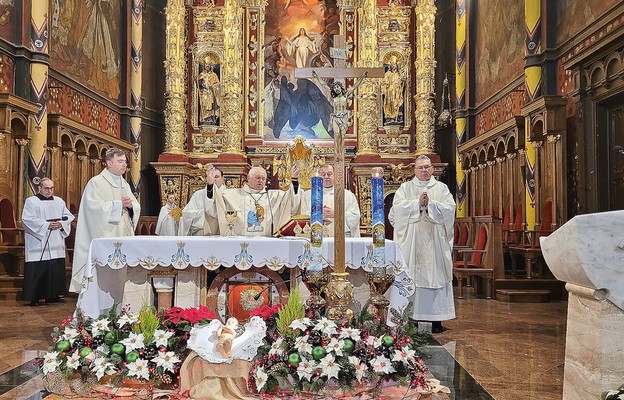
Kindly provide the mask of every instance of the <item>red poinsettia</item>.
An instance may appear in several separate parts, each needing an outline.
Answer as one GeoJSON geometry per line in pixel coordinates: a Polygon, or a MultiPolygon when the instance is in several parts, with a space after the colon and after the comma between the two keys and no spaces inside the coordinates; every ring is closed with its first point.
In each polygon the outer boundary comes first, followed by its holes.
{"type": "Polygon", "coordinates": [[[278,312],[282,306],[282,304],[277,304],[273,306],[269,307],[267,304],[263,304],[262,306],[255,309],[249,314],[252,316],[259,316],[265,321],[269,319],[273,316],[278,313],[278,312]]]}
{"type": "Polygon", "coordinates": [[[217,318],[205,305],[201,305],[196,308],[191,308],[185,309],[178,307],[173,307],[165,311],[164,315],[166,320],[168,320],[177,325],[180,321],[185,321],[191,324],[194,324],[204,320],[211,320],[217,318]]]}

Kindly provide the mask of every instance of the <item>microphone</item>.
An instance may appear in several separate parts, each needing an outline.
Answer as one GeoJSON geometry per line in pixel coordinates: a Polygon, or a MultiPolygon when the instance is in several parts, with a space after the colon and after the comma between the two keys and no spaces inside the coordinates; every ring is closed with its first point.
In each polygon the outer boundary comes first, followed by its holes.
{"type": "MultiPolygon", "coordinates": [[[[44,256],[46,247],[47,247],[52,230],[48,230],[48,232],[46,240],[42,250],[42,255],[41,253],[40,261],[42,261],[43,257],[44,256]]],[[[60,218],[47,219],[46,222],[51,222],[66,221],[68,220],[68,216],[63,216],[60,218]]]]}
{"type": "Polygon", "coordinates": [[[619,145],[615,145],[613,149],[613,151],[619,154],[620,154],[624,155],[624,147],[619,145]]]}
{"type": "Polygon", "coordinates": [[[51,222],[66,221],[68,220],[68,216],[62,216],[61,218],[47,219],[46,222],[51,222]]]}
{"type": "MultiPolygon", "coordinates": [[[[305,271],[303,270],[302,269],[301,273],[294,277],[294,278],[282,281],[282,283],[287,283],[293,281],[291,280],[295,280],[300,277],[304,277],[305,280],[305,271]]],[[[256,295],[254,297],[254,301],[259,299],[262,295],[265,292],[269,289],[271,285],[268,285],[263,289],[256,295]]]]}
{"type": "Polygon", "coordinates": [[[272,210],[272,204],[270,196],[269,188],[270,188],[269,180],[267,179],[265,190],[267,194],[267,198],[271,215],[271,228],[270,235],[272,236],[274,233],[274,218],[272,210]]]}

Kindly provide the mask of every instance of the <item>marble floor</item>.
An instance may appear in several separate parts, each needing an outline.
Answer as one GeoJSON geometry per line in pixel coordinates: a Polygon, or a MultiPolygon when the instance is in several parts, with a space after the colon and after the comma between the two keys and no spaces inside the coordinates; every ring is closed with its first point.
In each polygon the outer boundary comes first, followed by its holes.
{"type": "MultiPolygon", "coordinates": [[[[456,299],[457,319],[445,323],[446,330],[433,336],[428,346],[422,349],[427,355],[426,362],[434,376],[451,389],[450,399],[493,399],[500,400],[561,399],[562,391],[567,302],[558,302],[531,304],[509,303],[467,297],[463,299],[456,299]]],[[[0,302],[0,399],[32,400],[45,398],[40,372],[33,365],[33,359],[49,347],[51,329],[74,310],[75,300],[70,299],[69,303],[32,307],[9,301],[0,302]]]]}

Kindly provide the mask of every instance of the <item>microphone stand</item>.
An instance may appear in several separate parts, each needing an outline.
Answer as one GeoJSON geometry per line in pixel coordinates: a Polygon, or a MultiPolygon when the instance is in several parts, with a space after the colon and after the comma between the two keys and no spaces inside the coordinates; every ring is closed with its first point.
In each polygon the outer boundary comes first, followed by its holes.
{"type": "MultiPolygon", "coordinates": [[[[41,256],[39,261],[42,261],[43,257],[45,253],[45,250],[48,244],[49,240],[52,230],[50,229],[48,229],[48,233],[43,247],[42,250],[41,256]]],[[[58,218],[47,220],[45,221],[48,222],[52,222],[65,221],[69,218],[65,216],[61,217],[63,218],[58,218]]]]}

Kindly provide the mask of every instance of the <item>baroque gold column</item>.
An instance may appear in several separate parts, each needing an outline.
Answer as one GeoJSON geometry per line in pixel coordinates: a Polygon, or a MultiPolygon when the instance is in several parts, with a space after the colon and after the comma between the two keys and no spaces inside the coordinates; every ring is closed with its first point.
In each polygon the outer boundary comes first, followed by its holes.
{"type": "Polygon", "coordinates": [[[224,92],[223,101],[223,108],[221,114],[223,130],[223,153],[238,155],[244,154],[243,149],[243,81],[243,51],[242,47],[243,39],[243,8],[239,0],[225,0],[224,42],[224,56],[223,75],[222,80],[224,92]]]}
{"type": "Polygon", "coordinates": [[[435,153],[435,138],[434,134],[435,114],[434,100],[435,96],[435,18],[437,10],[433,0],[419,0],[415,8],[416,18],[416,58],[415,62],[416,80],[416,92],[414,97],[416,105],[415,109],[416,131],[416,155],[429,154],[435,153]]]}
{"type": "Polygon", "coordinates": [[[186,136],[186,41],[186,12],[184,0],[168,0],[165,10],[166,24],[166,58],[165,63],[166,83],[165,96],[166,100],[165,111],[165,153],[183,155],[186,136]]]}
{"type": "MultiPolygon", "coordinates": [[[[360,86],[358,90],[357,133],[358,139],[357,156],[378,154],[377,132],[378,98],[378,88],[379,84],[376,79],[365,79],[360,86]]],[[[359,57],[357,63],[358,67],[378,67],[377,44],[377,4],[376,0],[363,0],[358,7],[357,11],[359,18],[359,57]]]]}
{"type": "Polygon", "coordinates": [[[131,139],[134,146],[131,156],[130,173],[130,186],[136,198],[140,199],[139,192],[140,188],[141,166],[141,124],[142,120],[141,115],[142,77],[142,18],[143,0],[133,0],[131,14],[131,63],[132,67],[130,73],[130,96],[132,116],[130,118],[131,139]]]}

